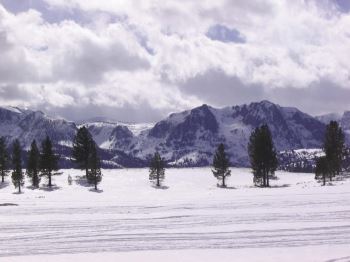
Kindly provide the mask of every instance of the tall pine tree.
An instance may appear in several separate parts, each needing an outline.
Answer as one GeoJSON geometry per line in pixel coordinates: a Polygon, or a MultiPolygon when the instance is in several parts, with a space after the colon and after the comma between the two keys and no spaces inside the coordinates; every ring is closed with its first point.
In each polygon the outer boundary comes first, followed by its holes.
{"type": "Polygon", "coordinates": [[[150,181],[154,182],[157,187],[159,187],[161,186],[161,182],[163,181],[165,177],[165,173],[164,162],[159,153],[157,151],[152,158],[150,164],[149,177],[150,181]]]}
{"type": "Polygon", "coordinates": [[[53,150],[52,143],[49,137],[47,136],[45,140],[42,143],[42,150],[40,156],[40,175],[43,176],[47,177],[48,181],[48,187],[52,188],[52,176],[57,175],[59,174],[57,173],[53,172],[58,170],[58,157],[54,154],[53,150]]]}
{"type": "Polygon", "coordinates": [[[31,144],[31,147],[29,153],[28,152],[27,168],[26,172],[28,177],[31,179],[32,185],[33,187],[37,188],[39,187],[40,179],[39,173],[40,169],[40,165],[39,167],[40,161],[40,153],[35,140],[33,140],[31,144]]]}
{"type": "Polygon", "coordinates": [[[94,185],[96,191],[97,189],[97,185],[101,182],[102,178],[101,165],[97,150],[97,146],[95,142],[92,142],[91,144],[89,160],[88,162],[89,164],[88,168],[89,168],[87,179],[89,183],[94,185]]]}
{"type": "Polygon", "coordinates": [[[248,146],[248,152],[252,169],[253,169],[254,181],[255,184],[265,187],[269,187],[269,176],[274,173],[278,166],[276,150],[275,150],[273,142],[271,133],[268,126],[265,124],[256,128],[251,134],[248,146]]]}
{"type": "Polygon", "coordinates": [[[86,174],[86,177],[88,177],[89,160],[92,141],[93,141],[92,137],[88,130],[85,126],[82,126],[78,131],[74,139],[73,144],[72,159],[75,164],[77,164],[80,169],[85,170],[86,174]]]}
{"type": "Polygon", "coordinates": [[[228,178],[231,174],[231,170],[229,170],[230,163],[225,151],[224,144],[221,143],[218,147],[214,155],[213,164],[213,169],[212,171],[214,175],[217,179],[222,181],[222,187],[226,187],[226,183],[225,183],[227,176],[228,178]]]}
{"type": "Polygon", "coordinates": [[[323,149],[326,155],[327,162],[328,162],[329,173],[330,181],[334,177],[340,173],[342,167],[342,163],[345,152],[344,138],[344,134],[341,128],[336,121],[331,121],[326,127],[326,131],[323,149]]]}
{"type": "Polygon", "coordinates": [[[0,168],[1,180],[3,184],[4,182],[4,177],[7,176],[8,172],[9,172],[8,168],[9,162],[9,156],[8,154],[6,142],[4,137],[0,137],[0,168]]]}
{"type": "Polygon", "coordinates": [[[12,181],[16,189],[17,188],[18,188],[18,192],[21,193],[21,186],[25,185],[24,184],[24,178],[22,170],[22,165],[21,146],[19,140],[16,139],[13,144],[12,161],[13,168],[12,177],[12,181]]]}

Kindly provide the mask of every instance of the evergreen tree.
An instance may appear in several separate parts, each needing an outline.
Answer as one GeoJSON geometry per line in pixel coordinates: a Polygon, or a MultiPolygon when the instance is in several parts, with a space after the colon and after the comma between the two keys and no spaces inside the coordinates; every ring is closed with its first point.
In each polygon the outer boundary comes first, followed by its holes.
{"type": "Polygon", "coordinates": [[[322,179],[324,186],[326,183],[326,178],[329,177],[330,177],[330,173],[328,161],[326,157],[324,156],[322,157],[317,158],[316,162],[315,175],[315,179],[318,180],[322,179]]]}
{"type": "Polygon", "coordinates": [[[52,185],[52,176],[54,175],[58,175],[58,173],[54,173],[53,171],[57,171],[58,169],[58,157],[54,154],[53,150],[52,143],[49,137],[47,136],[45,140],[42,143],[42,151],[40,157],[40,175],[43,176],[47,177],[48,181],[48,185],[51,189],[52,185]]]}
{"type": "Polygon", "coordinates": [[[73,146],[72,159],[74,163],[78,165],[79,168],[86,171],[86,177],[88,177],[89,158],[90,154],[91,146],[93,140],[91,135],[85,125],[78,130],[73,142],[73,146]]]}
{"type": "Polygon", "coordinates": [[[226,178],[230,176],[231,174],[231,170],[229,170],[229,164],[230,166],[229,160],[226,155],[224,145],[221,143],[218,147],[215,153],[213,161],[213,170],[212,171],[214,175],[217,179],[222,181],[222,187],[226,187],[226,183],[225,182],[226,178]]]}
{"type": "Polygon", "coordinates": [[[40,153],[35,140],[33,140],[31,146],[29,153],[28,152],[27,170],[26,172],[28,177],[31,178],[32,184],[33,187],[37,188],[39,187],[40,179],[39,175],[40,167],[39,168],[40,160],[40,153]]]}
{"type": "Polygon", "coordinates": [[[24,178],[22,170],[22,163],[21,150],[21,146],[19,140],[16,139],[14,142],[13,146],[12,161],[13,168],[12,177],[12,181],[16,189],[17,188],[18,188],[18,192],[21,193],[21,186],[25,185],[24,184],[24,178]]]}
{"type": "Polygon", "coordinates": [[[330,181],[332,181],[332,178],[339,174],[341,170],[343,158],[345,153],[344,134],[341,128],[336,121],[331,121],[326,127],[326,131],[324,145],[324,150],[328,164],[330,181]]]}
{"type": "Polygon", "coordinates": [[[149,177],[150,181],[155,182],[156,186],[159,187],[161,186],[161,182],[163,181],[165,177],[165,173],[164,162],[159,153],[157,151],[152,158],[150,164],[149,177]]]}
{"type": "Polygon", "coordinates": [[[2,179],[2,183],[4,183],[4,177],[7,176],[8,172],[9,172],[8,168],[9,162],[9,157],[6,144],[5,139],[4,137],[0,137],[0,172],[2,179]]]}
{"type": "Polygon", "coordinates": [[[268,126],[265,124],[256,128],[251,134],[248,146],[248,150],[251,166],[253,171],[254,179],[254,183],[261,186],[265,187],[269,187],[269,181],[270,175],[274,173],[278,166],[276,150],[275,150],[272,138],[271,133],[268,126]]]}
{"type": "Polygon", "coordinates": [[[101,182],[102,179],[101,166],[100,160],[98,156],[97,150],[97,146],[95,142],[92,142],[91,145],[89,160],[89,169],[87,179],[90,184],[94,184],[95,188],[96,191],[97,189],[97,184],[101,182]]]}

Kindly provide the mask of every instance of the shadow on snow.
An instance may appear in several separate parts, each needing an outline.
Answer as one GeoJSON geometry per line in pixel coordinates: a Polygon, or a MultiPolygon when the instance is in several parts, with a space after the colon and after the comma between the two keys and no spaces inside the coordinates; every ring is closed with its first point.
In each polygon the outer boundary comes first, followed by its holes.
{"type": "Polygon", "coordinates": [[[153,188],[157,189],[166,190],[170,188],[167,186],[160,186],[152,185],[153,188]]]}
{"type": "Polygon", "coordinates": [[[46,185],[44,186],[39,188],[40,190],[47,191],[55,191],[60,189],[62,188],[56,185],[53,185],[50,187],[46,185]]]}

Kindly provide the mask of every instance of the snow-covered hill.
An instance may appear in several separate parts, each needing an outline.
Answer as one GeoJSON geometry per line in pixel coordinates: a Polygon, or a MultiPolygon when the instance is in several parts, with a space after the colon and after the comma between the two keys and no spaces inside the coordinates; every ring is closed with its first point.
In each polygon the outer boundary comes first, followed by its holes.
{"type": "Polygon", "coordinates": [[[101,149],[104,162],[112,161],[114,166],[141,166],[147,163],[150,156],[157,150],[173,166],[198,166],[210,164],[214,150],[220,142],[225,144],[232,164],[238,166],[248,166],[247,144],[250,134],[254,128],[264,123],[268,124],[272,132],[275,144],[279,151],[298,149],[320,148],[326,125],[317,119],[294,108],[280,106],[267,101],[217,109],[208,105],[203,105],[194,109],[172,114],[166,118],[154,124],[133,124],[96,119],[77,124],[60,119],[53,119],[40,112],[15,108],[0,108],[0,136],[4,136],[10,141],[17,137],[27,149],[33,139],[41,140],[48,134],[57,144],[67,148],[61,152],[66,155],[78,126],[86,125],[101,149]]]}

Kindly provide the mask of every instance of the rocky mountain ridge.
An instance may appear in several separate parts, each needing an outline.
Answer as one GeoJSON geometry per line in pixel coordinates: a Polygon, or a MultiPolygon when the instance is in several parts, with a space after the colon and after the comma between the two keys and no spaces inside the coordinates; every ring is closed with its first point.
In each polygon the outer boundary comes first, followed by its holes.
{"type": "Polygon", "coordinates": [[[154,124],[134,124],[106,121],[98,119],[77,124],[63,119],[57,119],[46,116],[43,112],[9,107],[0,107],[0,136],[4,136],[9,143],[17,137],[27,150],[31,142],[34,138],[39,141],[43,140],[45,136],[49,135],[59,149],[61,155],[68,161],[70,149],[76,130],[83,125],[87,127],[101,149],[101,156],[106,166],[117,167],[131,167],[147,165],[149,157],[156,151],[160,152],[170,166],[201,166],[210,164],[214,150],[219,143],[225,143],[231,162],[234,166],[249,166],[247,151],[247,145],[251,131],[256,127],[264,123],[269,124],[277,151],[285,151],[299,149],[321,148],[325,129],[325,125],[320,118],[313,117],[295,108],[280,106],[265,100],[260,102],[222,108],[215,108],[205,104],[195,108],[178,113],[171,114],[166,118],[154,124]]]}

